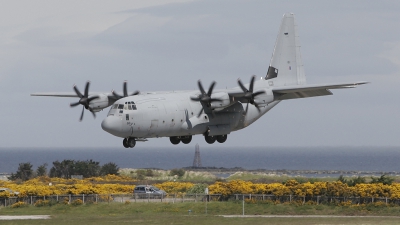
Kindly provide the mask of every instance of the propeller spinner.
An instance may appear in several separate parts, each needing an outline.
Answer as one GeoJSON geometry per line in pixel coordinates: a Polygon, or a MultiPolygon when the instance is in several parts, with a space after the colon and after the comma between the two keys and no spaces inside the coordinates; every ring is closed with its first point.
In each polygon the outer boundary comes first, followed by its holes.
{"type": "Polygon", "coordinates": [[[100,97],[96,96],[89,97],[89,91],[90,81],[87,81],[86,84],[84,94],[82,94],[76,86],[75,84],[73,87],[73,89],[80,99],[78,102],[74,103],[70,103],[70,106],[73,107],[80,105],[84,105],[83,106],[82,112],[80,117],[80,121],[82,121],[84,113],[84,110],[85,108],[92,112],[93,116],[96,117],[94,112],[90,110],[89,106],[91,101],[95,100],[96,99],[100,97]]]}

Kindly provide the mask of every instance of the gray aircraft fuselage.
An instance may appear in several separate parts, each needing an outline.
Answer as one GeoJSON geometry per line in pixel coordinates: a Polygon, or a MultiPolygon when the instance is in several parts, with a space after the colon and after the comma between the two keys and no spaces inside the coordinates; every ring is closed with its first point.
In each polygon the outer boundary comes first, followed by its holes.
{"type": "MultiPolygon", "coordinates": [[[[189,97],[199,95],[199,90],[189,91],[147,93],[126,97],[117,101],[112,105],[107,117],[102,121],[102,128],[106,131],[118,137],[154,138],[159,137],[184,136],[203,134],[215,128],[217,133],[213,134],[228,134],[232,131],[239,130],[246,127],[258,119],[276,105],[280,101],[271,101],[266,104],[260,104],[260,113],[254,105],[249,104],[249,108],[247,114],[245,114],[246,103],[235,102],[219,111],[211,112],[210,108],[205,107],[205,111],[198,117],[198,113],[202,110],[202,104],[191,100],[189,97]]],[[[255,85],[258,89],[269,84],[264,80],[255,81],[255,85]]],[[[236,88],[227,90],[217,90],[212,94],[230,92],[240,89],[236,88]]],[[[269,99],[274,96],[269,95],[269,99]]]]}

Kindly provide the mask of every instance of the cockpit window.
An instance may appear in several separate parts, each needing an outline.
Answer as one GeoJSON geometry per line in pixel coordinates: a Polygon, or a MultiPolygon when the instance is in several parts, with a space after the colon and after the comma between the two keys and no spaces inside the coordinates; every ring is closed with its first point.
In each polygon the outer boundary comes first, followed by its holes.
{"type": "Polygon", "coordinates": [[[116,109],[118,106],[118,104],[115,104],[113,107],[113,109],[116,109]]]}
{"type": "Polygon", "coordinates": [[[124,108],[124,104],[119,104],[118,107],[118,109],[123,109],[124,108]]]}

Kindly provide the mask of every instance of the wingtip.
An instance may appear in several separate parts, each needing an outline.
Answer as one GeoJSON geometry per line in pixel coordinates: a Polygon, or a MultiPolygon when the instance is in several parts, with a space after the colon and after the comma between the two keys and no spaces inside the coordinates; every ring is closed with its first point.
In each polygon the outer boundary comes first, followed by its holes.
{"type": "Polygon", "coordinates": [[[353,84],[356,85],[360,85],[372,83],[368,81],[360,81],[362,82],[357,82],[353,84]]]}

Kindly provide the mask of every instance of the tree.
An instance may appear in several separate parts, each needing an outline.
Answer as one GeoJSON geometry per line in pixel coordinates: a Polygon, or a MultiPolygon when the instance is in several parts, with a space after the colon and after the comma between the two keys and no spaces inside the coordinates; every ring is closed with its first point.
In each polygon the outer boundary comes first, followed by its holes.
{"type": "Polygon", "coordinates": [[[58,160],[53,162],[53,166],[50,170],[50,177],[57,177],[69,179],[70,178],[72,173],[71,173],[75,162],[73,161],[75,160],[64,160],[61,162],[58,161],[58,160]]]}
{"type": "Polygon", "coordinates": [[[114,163],[110,162],[105,164],[101,167],[100,174],[101,175],[107,175],[109,174],[114,175],[118,175],[119,167],[114,163]]]}
{"type": "Polygon", "coordinates": [[[76,161],[73,165],[73,167],[71,171],[71,175],[83,175],[85,178],[98,176],[100,172],[100,167],[99,162],[98,162],[91,160],[88,160],[84,161],[76,161]]]}
{"type": "Polygon", "coordinates": [[[357,178],[354,178],[350,180],[347,182],[348,186],[354,186],[358,184],[362,184],[366,183],[366,181],[365,177],[358,176],[357,178]]]}
{"type": "Polygon", "coordinates": [[[379,178],[371,177],[371,179],[372,179],[370,183],[381,183],[385,185],[391,185],[394,180],[394,178],[388,177],[384,174],[385,175],[383,175],[379,178]]]}
{"type": "Polygon", "coordinates": [[[28,180],[34,176],[34,172],[32,169],[32,164],[29,162],[25,163],[20,163],[18,169],[14,175],[13,172],[9,178],[11,180],[22,179],[20,180],[24,181],[28,180]]]}
{"type": "Polygon", "coordinates": [[[47,163],[43,163],[45,164],[39,166],[36,171],[36,175],[39,176],[46,176],[47,174],[47,163]]]}
{"type": "Polygon", "coordinates": [[[185,170],[181,169],[173,169],[170,171],[170,175],[172,176],[176,176],[175,175],[179,177],[177,178],[181,178],[185,173],[185,170]]]}
{"type": "Polygon", "coordinates": [[[56,177],[67,178],[67,179],[71,178],[71,175],[81,175],[86,178],[98,176],[100,173],[100,167],[99,162],[98,162],[91,160],[82,161],[68,160],[64,160],[61,162],[57,161],[53,162],[53,166],[50,171],[50,177],[56,177]]]}

